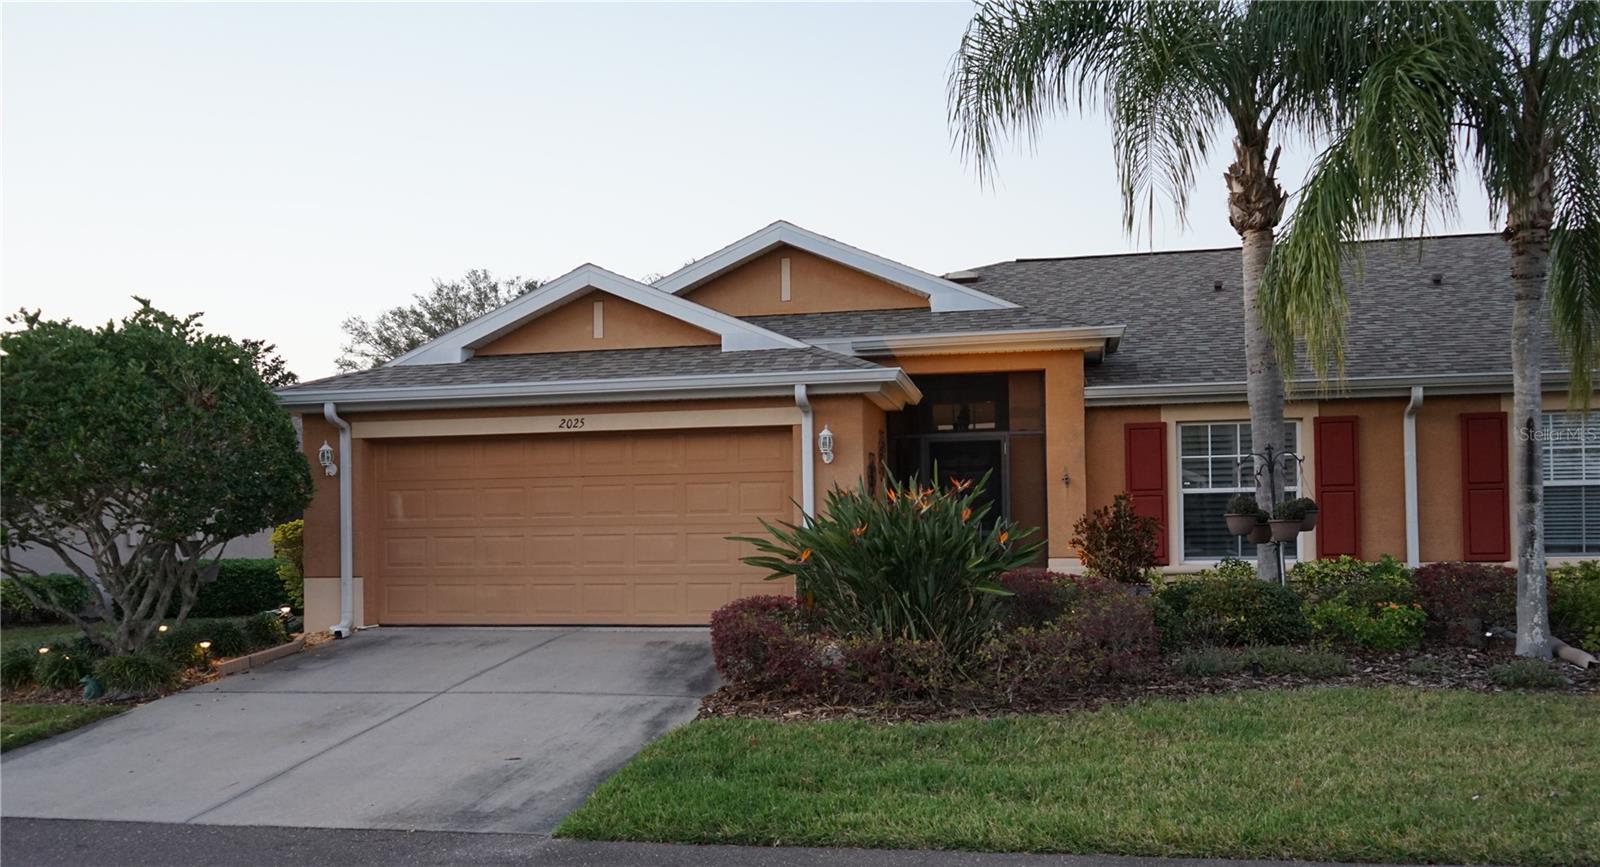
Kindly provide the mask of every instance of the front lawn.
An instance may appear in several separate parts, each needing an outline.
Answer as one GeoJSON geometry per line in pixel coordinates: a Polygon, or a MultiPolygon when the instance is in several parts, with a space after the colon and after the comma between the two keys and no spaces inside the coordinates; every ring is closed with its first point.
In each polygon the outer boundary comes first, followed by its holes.
{"type": "Polygon", "coordinates": [[[95,721],[115,715],[125,710],[125,706],[98,704],[38,704],[6,702],[0,705],[0,753],[72,730],[95,721]]]}
{"type": "Polygon", "coordinates": [[[1402,689],[1315,689],[1256,691],[1184,701],[1151,701],[1064,716],[1027,716],[897,725],[852,721],[809,723],[738,719],[700,721],[676,730],[643,751],[559,827],[557,835],[590,839],[1125,854],[1129,855],[1471,863],[1567,864],[1600,862],[1600,700],[1592,697],[1402,689]]]}

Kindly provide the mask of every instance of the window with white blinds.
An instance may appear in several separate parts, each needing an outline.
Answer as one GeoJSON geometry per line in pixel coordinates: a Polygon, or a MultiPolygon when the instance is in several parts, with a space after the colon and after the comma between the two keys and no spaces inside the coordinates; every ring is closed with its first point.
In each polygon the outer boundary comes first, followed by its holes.
{"type": "Polygon", "coordinates": [[[1544,489],[1544,525],[1547,553],[1557,555],[1600,554],[1600,417],[1591,417],[1586,424],[1581,413],[1552,412],[1544,414],[1542,438],[1544,489]]]}
{"type": "MultiPolygon", "coordinates": [[[[1254,463],[1249,422],[1221,423],[1184,423],[1178,427],[1181,495],[1182,559],[1189,561],[1235,557],[1254,560],[1257,548],[1242,537],[1234,536],[1228,531],[1224,517],[1226,502],[1235,493],[1255,491],[1254,463]]],[[[1300,490],[1298,466],[1290,461],[1285,478],[1289,498],[1298,497],[1300,490]]],[[[1298,422],[1288,422],[1285,448],[1294,453],[1298,443],[1298,422]]],[[[1297,554],[1297,542],[1289,542],[1284,555],[1292,559],[1297,554]]]]}

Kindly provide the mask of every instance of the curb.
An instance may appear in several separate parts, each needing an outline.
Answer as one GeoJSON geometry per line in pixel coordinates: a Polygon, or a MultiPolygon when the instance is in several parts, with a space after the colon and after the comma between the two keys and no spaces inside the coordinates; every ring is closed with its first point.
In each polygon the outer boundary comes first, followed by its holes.
{"type": "Polygon", "coordinates": [[[301,635],[290,642],[242,656],[217,662],[213,669],[218,676],[227,676],[247,671],[286,656],[301,652],[305,646],[305,636],[301,635]]]}

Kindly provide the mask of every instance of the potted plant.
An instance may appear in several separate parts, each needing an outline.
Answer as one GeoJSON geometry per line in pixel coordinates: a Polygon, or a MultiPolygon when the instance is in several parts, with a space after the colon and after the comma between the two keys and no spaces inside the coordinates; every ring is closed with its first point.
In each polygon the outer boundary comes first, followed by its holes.
{"type": "Polygon", "coordinates": [[[1230,498],[1225,507],[1225,518],[1229,531],[1235,535],[1248,535],[1260,524],[1264,523],[1267,519],[1266,513],[1258,504],[1253,495],[1245,493],[1239,493],[1230,498]]]}
{"type": "Polygon", "coordinates": [[[1270,521],[1270,536],[1273,541],[1282,542],[1294,539],[1302,530],[1302,525],[1305,521],[1306,511],[1302,500],[1296,499],[1281,503],[1274,507],[1270,521]]]}
{"type": "Polygon", "coordinates": [[[1312,499],[1303,497],[1291,502],[1299,503],[1305,514],[1300,530],[1307,532],[1315,529],[1320,512],[1318,504],[1312,499]]]}

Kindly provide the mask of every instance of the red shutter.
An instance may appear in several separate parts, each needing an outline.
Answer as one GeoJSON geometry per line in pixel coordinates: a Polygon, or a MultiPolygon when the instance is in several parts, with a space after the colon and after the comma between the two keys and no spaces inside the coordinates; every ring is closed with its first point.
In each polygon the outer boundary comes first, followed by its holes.
{"type": "Polygon", "coordinates": [[[1461,426],[1463,525],[1463,559],[1470,561],[1504,561],[1510,558],[1507,416],[1502,412],[1487,413],[1465,413],[1460,416],[1461,426]]]}
{"type": "Polygon", "coordinates": [[[1316,497],[1320,513],[1317,526],[1317,553],[1319,557],[1334,557],[1342,554],[1360,558],[1360,516],[1358,422],[1357,417],[1318,417],[1315,422],[1315,441],[1316,497]]]}
{"type": "Polygon", "coordinates": [[[1148,423],[1129,423],[1125,425],[1125,453],[1126,487],[1136,513],[1157,519],[1161,528],[1157,546],[1156,561],[1159,566],[1169,563],[1166,442],[1166,424],[1162,422],[1148,423]]]}

